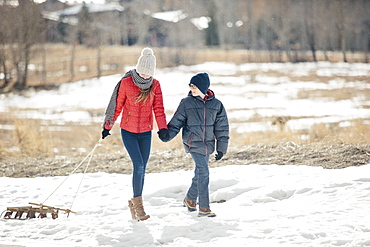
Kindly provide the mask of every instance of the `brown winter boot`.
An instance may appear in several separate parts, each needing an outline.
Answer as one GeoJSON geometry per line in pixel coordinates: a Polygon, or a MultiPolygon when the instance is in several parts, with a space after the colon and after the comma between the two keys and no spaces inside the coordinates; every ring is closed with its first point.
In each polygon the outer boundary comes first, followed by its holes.
{"type": "Polygon", "coordinates": [[[151,217],[145,213],[142,200],[142,199],[141,195],[140,197],[136,197],[132,199],[131,200],[131,201],[133,205],[134,215],[136,220],[141,221],[147,220],[147,219],[151,217]]]}
{"type": "Polygon", "coordinates": [[[188,211],[188,212],[192,212],[197,210],[196,207],[197,204],[196,201],[193,201],[189,199],[186,196],[183,201],[184,208],[185,207],[187,207],[188,211]]]}
{"type": "Polygon", "coordinates": [[[131,200],[129,200],[128,203],[128,205],[130,209],[131,215],[133,220],[136,220],[135,212],[133,204],[131,200]]]}
{"type": "Polygon", "coordinates": [[[209,208],[200,208],[198,213],[198,217],[216,217],[216,214],[212,212],[209,208]]]}

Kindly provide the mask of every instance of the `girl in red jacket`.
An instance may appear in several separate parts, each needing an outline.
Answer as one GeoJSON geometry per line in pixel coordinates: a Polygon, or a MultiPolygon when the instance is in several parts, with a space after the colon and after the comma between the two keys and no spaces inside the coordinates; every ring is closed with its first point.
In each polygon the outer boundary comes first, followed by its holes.
{"type": "Polygon", "coordinates": [[[133,220],[147,220],[150,216],[146,214],[143,207],[142,196],[143,187],[146,168],[150,153],[153,124],[153,112],[157,123],[160,135],[167,138],[168,132],[166,122],[166,118],[164,110],[162,93],[159,81],[153,78],[156,65],[156,59],[151,48],[144,48],[139,59],[135,69],[128,71],[120,81],[115,88],[105,113],[102,135],[102,140],[110,134],[109,132],[117,119],[122,112],[122,116],[120,126],[122,139],[125,147],[129,154],[133,165],[133,178],[132,182],[133,188],[133,198],[128,201],[133,220]]]}

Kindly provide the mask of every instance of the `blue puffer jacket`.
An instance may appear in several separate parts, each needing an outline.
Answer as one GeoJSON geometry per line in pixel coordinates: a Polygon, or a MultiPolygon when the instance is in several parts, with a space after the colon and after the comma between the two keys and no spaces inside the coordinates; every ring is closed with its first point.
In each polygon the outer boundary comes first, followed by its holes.
{"type": "Polygon", "coordinates": [[[224,155],[227,151],[229,136],[229,127],[227,115],[224,107],[220,100],[215,98],[213,91],[208,90],[205,98],[203,100],[200,96],[194,97],[189,93],[188,97],[182,99],[174,115],[168,124],[169,134],[169,140],[173,139],[179,132],[182,127],[182,138],[186,153],[192,152],[199,153],[207,156],[211,154],[215,151],[215,141],[216,143],[216,151],[221,151],[224,155]]]}

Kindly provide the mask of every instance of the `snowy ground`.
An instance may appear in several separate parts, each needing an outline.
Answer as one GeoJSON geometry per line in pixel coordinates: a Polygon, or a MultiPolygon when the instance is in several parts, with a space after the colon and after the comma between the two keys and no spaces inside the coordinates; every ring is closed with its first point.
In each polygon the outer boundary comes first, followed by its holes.
{"type": "MultiPolygon", "coordinates": [[[[284,116],[290,116],[295,118],[286,123],[290,130],[309,129],[313,124],[338,122],[344,126],[351,125],[350,120],[355,119],[370,119],[370,99],[363,94],[355,95],[352,99],[336,100],[329,96],[322,98],[307,98],[303,99],[298,96],[299,92],[310,90],[325,90],[346,89],[349,93],[352,89],[358,91],[370,89],[370,81],[347,81],[339,77],[370,77],[370,64],[352,63],[339,63],[319,62],[317,63],[267,63],[257,64],[253,63],[238,65],[230,63],[208,63],[191,66],[182,66],[166,69],[157,69],[155,77],[160,81],[164,97],[164,103],[166,111],[171,113],[175,111],[181,99],[186,96],[189,90],[188,84],[192,76],[197,72],[204,71],[209,72],[211,79],[211,88],[226,107],[231,124],[231,128],[235,131],[242,132],[262,131],[275,128],[265,122],[255,122],[248,120],[256,116],[263,117],[284,116]],[[314,74],[313,78],[323,79],[323,81],[302,81],[298,78],[314,74]],[[334,78],[328,82],[324,82],[326,77],[334,78]],[[289,76],[294,76],[293,80],[289,76]]],[[[92,109],[105,109],[109,101],[112,92],[121,75],[114,75],[101,78],[63,84],[57,91],[45,91],[29,93],[28,97],[14,95],[6,98],[0,95],[0,112],[8,112],[15,107],[22,109],[16,112],[17,117],[51,120],[56,125],[60,126],[67,122],[73,122],[85,124],[102,123],[102,117],[91,116],[88,111],[92,109]]],[[[0,129],[10,129],[13,127],[0,125],[0,129]]]]}
{"type": "MultiPolygon", "coordinates": [[[[146,222],[133,222],[126,204],[132,193],[130,175],[100,173],[86,174],[80,191],[72,209],[79,213],[68,218],[61,214],[59,219],[7,220],[0,218],[0,245],[5,244],[28,246],[229,246],[336,246],[355,247],[370,246],[370,216],[368,212],[370,205],[370,164],[359,167],[352,167],[339,170],[325,170],[319,167],[299,166],[255,165],[211,168],[211,201],[226,201],[222,203],[212,203],[211,208],[217,214],[216,218],[198,218],[196,213],[188,213],[181,203],[190,183],[192,172],[186,171],[147,174],[144,191],[145,209],[152,217],[146,222]]],[[[174,111],[188,90],[188,81],[197,71],[206,71],[211,74],[212,88],[225,105],[233,128],[241,132],[263,130],[267,126],[260,123],[242,122],[257,114],[262,117],[275,116],[305,116],[305,118],[288,121],[289,129],[309,128],[314,123],[340,122],[345,125],[353,118],[370,119],[370,109],[360,106],[370,106],[370,100],[359,95],[347,100],[317,99],[300,99],[296,96],[300,90],[345,88],[368,89],[370,84],[362,81],[345,82],[341,79],[334,79],[327,83],[316,81],[309,82],[291,81],[288,77],[259,73],[255,77],[247,73],[255,70],[264,71],[274,70],[298,77],[314,73],[321,76],[370,76],[370,64],[318,63],[286,64],[253,64],[237,65],[225,63],[207,63],[200,65],[157,70],[157,78],[162,82],[166,111],[174,111]]],[[[120,76],[116,75],[62,85],[58,91],[31,92],[28,97],[12,96],[0,99],[0,112],[7,113],[14,107],[22,108],[17,116],[50,120],[62,127],[65,122],[74,121],[84,124],[101,123],[102,119],[93,117],[88,113],[88,109],[105,109],[112,91],[120,76]]],[[[29,202],[41,203],[66,177],[12,178],[0,177],[0,210],[12,206],[27,206],[29,202]]],[[[82,175],[75,174],[44,204],[64,208],[70,206],[82,175]]],[[[11,129],[12,126],[1,125],[1,129],[11,129]]]]}
{"type": "MultiPolygon", "coordinates": [[[[339,170],[325,170],[319,167],[299,166],[252,165],[246,166],[230,166],[211,169],[211,201],[227,201],[223,203],[211,203],[211,209],[218,214],[216,218],[198,218],[196,212],[188,213],[181,203],[190,183],[192,171],[181,171],[165,173],[147,174],[144,198],[146,212],[152,216],[149,220],[142,222],[131,221],[129,209],[125,206],[131,194],[131,175],[98,173],[86,175],[80,191],[72,209],[79,213],[68,218],[62,213],[58,219],[8,220],[0,219],[0,244],[14,244],[26,246],[227,246],[350,246],[370,246],[370,216],[368,212],[370,204],[370,165],[346,168],[339,170]]],[[[1,206],[19,206],[29,202],[42,202],[63,181],[64,177],[32,178],[6,178],[2,177],[0,190],[1,206]]],[[[76,191],[76,185],[82,178],[82,174],[75,174],[69,178],[45,204],[69,208],[76,191]]]]}

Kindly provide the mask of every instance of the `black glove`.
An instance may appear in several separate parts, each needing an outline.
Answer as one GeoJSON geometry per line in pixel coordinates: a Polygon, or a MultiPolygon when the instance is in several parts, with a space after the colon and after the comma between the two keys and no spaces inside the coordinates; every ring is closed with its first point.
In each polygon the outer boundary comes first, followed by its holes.
{"type": "Polygon", "coordinates": [[[223,153],[219,151],[218,150],[216,155],[215,153],[215,160],[217,161],[222,159],[223,155],[223,153]]]}
{"type": "Polygon", "coordinates": [[[110,130],[104,128],[102,132],[102,139],[106,138],[108,135],[112,135],[108,132],[110,132],[110,130]]]}
{"type": "Polygon", "coordinates": [[[163,129],[165,128],[161,129],[157,132],[159,137],[162,141],[167,141],[169,138],[169,133],[168,129],[163,129]]]}

